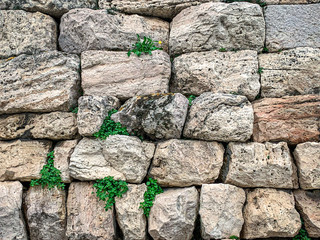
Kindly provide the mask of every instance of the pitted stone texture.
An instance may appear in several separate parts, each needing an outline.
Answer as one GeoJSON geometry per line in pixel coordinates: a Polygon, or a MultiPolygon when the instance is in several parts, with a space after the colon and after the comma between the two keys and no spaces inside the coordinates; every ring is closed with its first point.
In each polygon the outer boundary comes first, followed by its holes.
{"type": "Polygon", "coordinates": [[[201,95],[193,101],[187,119],[183,133],[184,137],[203,140],[228,142],[233,141],[238,141],[243,142],[249,139],[252,135],[253,121],[253,110],[251,104],[245,96],[226,94],[217,94],[208,92],[201,95]]]}
{"type": "Polygon", "coordinates": [[[114,211],[113,207],[107,211],[104,210],[105,202],[103,201],[99,201],[97,197],[92,192],[96,193],[93,187],[93,183],[87,182],[72,182],[69,188],[67,203],[67,227],[66,234],[69,240],[74,240],[83,239],[106,240],[114,240],[116,233],[115,226],[116,228],[115,220],[114,211]]]}
{"type": "Polygon", "coordinates": [[[95,96],[83,96],[78,99],[78,106],[77,121],[79,132],[82,136],[92,136],[94,133],[99,131],[102,124],[109,111],[113,109],[118,109],[120,105],[120,101],[117,98],[109,96],[101,96],[103,97],[95,96]]]}
{"type": "Polygon", "coordinates": [[[224,182],[241,187],[259,187],[282,188],[290,189],[299,187],[298,183],[297,170],[290,153],[287,143],[283,142],[277,143],[257,143],[254,142],[250,143],[229,143],[227,150],[226,163],[224,177],[224,182]]]}
{"type": "Polygon", "coordinates": [[[111,119],[122,124],[122,125],[127,127],[128,131],[132,133],[138,133],[139,135],[146,136],[152,139],[163,139],[180,138],[187,114],[189,101],[186,97],[179,93],[175,94],[170,93],[168,94],[156,94],[145,96],[139,96],[129,99],[120,109],[120,111],[112,115],[111,119]]]}
{"type": "Polygon", "coordinates": [[[57,27],[54,19],[49,16],[43,14],[38,12],[36,13],[31,13],[20,10],[8,10],[6,11],[0,11],[0,26],[2,26],[1,32],[0,45],[0,58],[7,58],[11,56],[16,56],[24,53],[29,54],[34,54],[39,52],[44,51],[56,50],[57,46],[57,27]]]}
{"type": "Polygon", "coordinates": [[[218,178],[223,162],[224,146],[216,142],[194,141],[173,139],[165,142],[158,143],[149,174],[152,178],[156,179],[159,185],[167,187],[171,187],[173,186],[180,187],[196,185],[201,185],[205,183],[213,183],[218,178]]]}
{"type": "Polygon", "coordinates": [[[159,240],[163,239],[170,240],[191,240],[192,237],[198,210],[199,201],[199,197],[198,192],[195,187],[188,187],[190,188],[169,189],[162,193],[156,196],[153,206],[150,211],[148,231],[154,240],[159,240]]]}
{"type": "Polygon", "coordinates": [[[11,142],[0,141],[0,181],[12,180],[29,181],[33,179],[37,179],[41,177],[40,172],[43,167],[46,163],[47,155],[51,148],[52,147],[52,143],[48,141],[24,141],[18,140],[16,141],[9,141],[11,142]]]}
{"type": "Polygon", "coordinates": [[[142,142],[139,138],[130,136],[118,135],[113,135],[102,141],[100,140],[85,138],[81,140],[74,150],[73,154],[71,156],[69,168],[71,176],[76,179],[83,180],[94,180],[103,178],[106,176],[113,176],[117,179],[125,180],[130,183],[141,183],[146,175],[149,166],[154,153],[155,147],[153,143],[146,142],[142,142]]]}
{"type": "Polygon", "coordinates": [[[276,5],[268,6],[265,11],[266,31],[266,47],[271,51],[275,51],[299,47],[320,47],[320,14],[319,16],[320,8],[320,4],[312,4],[308,5],[276,5]]]}
{"type": "Polygon", "coordinates": [[[265,34],[265,24],[262,11],[258,4],[245,3],[216,3],[210,2],[182,10],[173,20],[171,24],[170,41],[170,54],[174,55],[191,52],[197,52],[223,48],[228,50],[237,49],[248,49],[260,51],[263,49],[265,34]]]}
{"type": "Polygon", "coordinates": [[[0,114],[4,114],[26,112],[41,112],[64,111],[68,111],[77,104],[77,100],[79,93],[80,82],[79,69],[80,61],[78,56],[55,51],[51,51],[40,54],[32,55],[21,55],[9,61],[3,61],[0,65],[0,93],[0,114]]]}
{"type": "Polygon", "coordinates": [[[232,236],[240,236],[240,232],[242,228],[244,221],[242,211],[246,198],[244,190],[240,188],[231,185],[225,184],[203,184],[201,189],[200,202],[200,212],[199,210],[201,225],[201,234],[203,239],[226,239],[232,236]]]}
{"type": "Polygon", "coordinates": [[[320,95],[304,95],[302,96],[291,96],[280,98],[267,98],[259,100],[253,103],[254,114],[255,118],[254,120],[253,139],[255,142],[278,141],[285,141],[291,144],[296,144],[311,141],[319,141],[320,137],[320,95]]]}
{"type": "Polygon", "coordinates": [[[216,51],[198,52],[184,54],[174,59],[173,66],[173,79],[171,83],[170,90],[173,92],[179,92],[188,95],[199,95],[208,91],[218,93],[235,93],[246,96],[250,100],[254,100],[260,90],[260,86],[258,70],[258,63],[257,52],[255,51],[245,50],[247,51],[231,52],[220,52],[216,51]]]}
{"type": "Polygon", "coordinates": [[[259,65],[263,68],[263,72],[261,73],[262,97],[281,97],[291,95],[320,94],[320,49],[314,48],[297,48],[277,53],[259,54],[259,65]]]}
{"type": "Polygon", "coordinates": [[[49,190],[40,186],[36,186],[29,189],[25,198],[25,206],[26,216],[30,233],[30,238],[36,240],[46,240],[57,239],[66,240],[65,232],[66,224],[66,195],[65,191],[55,188],[49,190]]]}
{"type": "Polygon", "coordinates": [[[305,142],[307,143],[298,144],[293,153],[295,158],[299,173],[299,178],[300,188],[305,189],[320,189],[320,143],[312,142],[305,142]]]}
{"type": "Polygon", "coordinates": [[[315,3],[319,3],[320,1],[320,0],[264,0],[264,2],[271,5],[272,4],[302,4],[315,3]]]}
{"type": "Polygon", "coordinates": [[[272,189],[268,188],[264,189],[260,188],[247,193],[247,202],[244,211],[244,226],[242,232],[242,238],[249,239],[263,238],[280,237],[293,237],[298,234],[301,224],[299,213],[295,209],[293,193],[280,190],[272,189]]]}
{"type": "Polygon", "coordinates": [[[89,51],[82,53],[81,61],[82,67],[82,86],[85,95],[106,96],[114,96],[121,99],[127,99],[139,95],[146,95],[154,93],[167,93],[169,90],[169,81],[171,73],[171,64],[169,55],[163,51],[158,50],[153,52],[152,55],[143,55],[139,57],[134,54],[128,57],[126,52],[89,51]]]}
{"type": "Polygon", "coordinates": [[[301,214],[304,221],[305,227],[307,231],[309,237],[316,238],[320,238],[320,190],[310,191],[296,190],[295,192],[294,190],[294,195],[297,208],[300,213],[301,214]]]}
{"type": "Polygon", "coordinates": [[[156,41],[162,41],[164,50],[168,51],[169,23],[156,18],[149,18],[136,15],[125,15],[120,13],[110,14],[105,10],[77,9],[73,9],[61,17],[59,42],[60,46],[63,51],[78,54],[87,50],[119,50],[126,51],[131,49],[133,44],[137,42],[137,33],[142,37],[150,37],[156,41]]]}
{"type": "Polygon", "coordinates": [[[120,198],[116,198],[115,209],[116,209],[117,219],[119,226],[122,231],[124,240],[146,240],[146,229],[147,221],[142,209],[140,207],[140,203],[144,201],[144,194],[147,190],[146,184],[136,185],[132,184],[128,184],[128,191],[120,198]]]}

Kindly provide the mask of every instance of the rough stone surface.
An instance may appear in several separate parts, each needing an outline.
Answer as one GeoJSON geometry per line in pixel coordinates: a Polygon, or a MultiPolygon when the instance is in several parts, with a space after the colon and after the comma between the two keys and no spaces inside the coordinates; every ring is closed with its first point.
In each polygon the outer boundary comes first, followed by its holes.
{"type": "Polygon", "coordinates": [[[268,6],[265,11],[266,31],[266,46],[270,51],[274,51],[299,47],[320,47],[320,14],[319,16],[320,8],[320,4],[314,4],[310,5],[276,5],[268,6]]]}
{"type": "Polygon", "coordinates": [[[319,3],[320,1],[320,0],[264,0],[265,3],[270,4],[302,4],[315,3],[319,3]]]}
{"type": "Polygon", "coordinates": [[[305,95],[301,96],[292,96],[280,98],[268,98],[259,100],[253,103],[254,114],[255,118],[254,120],[253,139],[255,142],[278,141],[285,141],[291,144],[296,144],[309,141],[319,141],[320,137],[320,96],[314,95],[305,95]]]}
{"type": "Polygon", "coordinates": [[[253,120],[253,112],[251,104],[245,96],[226,94],[217,94],[208,92],[201,95],[193,101],[187,119],[183,133],[184,137],[203,140],[228,142],[233,141],[238,141],[242,142],[248,140],[252,136],[253,120]]]}
{"type": "Polygon", "coordinates": [[[139,138],[130,136],[120,135],[113,135],[102,141],[100,140],[86,138],[82,139],[76,147],[71,157],[69,166],[70,174],[73,178],[81,180],[94,180],[103,178],[107,176],[113,176],[117,179],[123,179],[130,183],[141,183],[146,175],[151,159],[153,156],[155,147],[153,143],[146,142],[142,142],[139,138]]]}
{"type": "Polygon", "coordinates": [[[230,4],[209,2],[182,10],[173,20],[171,24],[170,41],[170,54],[173,55],[191,52],[208,51],[208,50],[224,48],[228,50],[237,49],[248,49],[260,51],[263,49],[265,34],[265,24],[262,11],[258,4],[245,3],[247,2],[230,4]]]}
{"type": "Polygon", "coordinates": [[[198,192],[194,186],[189,188],[169,189],[162,193],[156,196],[153,207],[151,208],[150,215],[148,221],[148,231],[154,240],[159,240],[163,239],[170,240],[190,240],[192,237],[198,210],[199,201],[199,197],[198,192]]]}
{"type": "Polygon", "coordinates": [[[300,188],[305,189],[320,189],[320,143],[312,142],[305,142],[307,143],[298,144],[294,151],[294,156],[299,172],[299,178],[300,188]]]}
{"type": "Polygon", "coordinates": [[[26,112],[41,112],[64,111],[68,111],[77,104],[77,100],[79,93],[79,87],[80,83],[79,70],[80,61],[78,56],[63,53],[55,51],[51,51],[40,54],[32,55],[21,55],[9,61],[0,62],[0,93],[0,114],[4,114],[26,112]]]}
{"type": "Polygon", "coordinates": [[[46,163],[47,155],[50,149],[51,149],[52,143],[48,141],[24,141],[18,140],[16,141],[9,141],[11,142],[0,141],[0,181],[11,180],[29,181],[33,179],[37,179],[41,177],[40,172],[43,167],[46,163]]]}
{"type": "Polygon", "coordinates": [[[201,185],[205,183],[213,183],[218,178],[223,162],[224,146],[216,142],[194,141],[173,139],[165,142],[158,143],[149,174],[153,178],[162,186],[175,186],[179,187],[197,185],[201,185]]]}
{"type": "Polygon", "coordinates": [[[82,136],[92,136],[94,133],[99,131],[102,124],[109,111],[113,109],[118,109],[120,105],[120,101],[117,98],[109,96],[104,97],[94,96],[81,96],[78,101],[78,106],[77,121],[79,132],[82,136]]]}
{"type": "Polygon", "coordinates": [[[297,48],[276,53],[263,54],[259,55],[259,63],[263,70],[261,77],[261,83],[262,87],[261,92],[262,97],[281,97],[291,95],[320,94],[320,49],[314,48],[297,48]]]}
{"type": "Polygon", "coordinates": [[[116,235],[115,228],[116,227],[115,222],[114,211],[113,206],[111,210],[105,211],[104,207],[106,202],[97,200],[99,199],[91,192],[96,192],[93,187],[93,183],[87,182],[72,182],[69,188],[67,203],[67,227],[66,234],[69,240],[74,240],[83,239],[106,240],[114,240],[116,235]]]}
{"type": "Polygon", "coordinates": [[[227,150],[225,174],[223,173],[225,182],[234,185],[241,187],[259,187],[282,188],[290,189],[299,187],[298,183],[297,170],[290,153],[287,143],[283,142],[277,143],[258,143],[252,142],[250,143],[229,143],[227,150]]]}
{"type": "Polygon", "coordinates": [[[85,95],[112,96],[122,99],[127,99],[134,96],[141,95],[146,95],[154,93],[167,93],[169,90],[169,82],[171,71],[171,64],[169,55],[163,51],[159,50],[153,52],[152,55],[143,55],[139,57],[133,54],[129,58],[126,52],[89,51],[82,53],[81,61],[82,67],[82,86],[85,95]]]}
{"type": "Polygon", "coordinates": [[[25,200],[25,206],[26,216],[30,233],[30,238],[36,240],[46,240],[57,239],[66,240],[65,232],[66,224],[66,195],[65,191],[56,188],[49,190],[47,188],[43,189],[40,185],[35,187],[31,187],[28,191],[25,200]]]}
{"type": "Polygon", "coordinates": [[[201,234],[203,239],[221,239],[228,238],[231,236],[240,236],[240,232],[242,228],[244,221],[242,211],[246,198],[244,190],[240,188],[231,185],[225,184],[204,184],[201,189],[200,202],[200,212],[199,210],[201,225],[201,234]]]}
{"type": "Polygon", "coordinates": [[[264,189],[260,188],[247,193],[247,202],[244,211],[244,226],[242,232],[242,238],[249,239],[263,238],[280,237],[293,237],[298,234],[301,224],[299,213],[295,209],[293,193],[269,188],[264,189]]]}
{"type": "Polygon", "coordinates": [[[132,133],[137,133],[143,136],[146,136],[152,139],[163,139],[180,138],[187,114],[189,101],[186,97],[179,93],[175,94],[168,93],[170,94],[156,94],[145,96],[139,96],[129,99],[120,109],[120,111],[112,115],[111,119],[127,127],[128,131],[132,133]]]}
{"type": "Polygon", "coordinates": [[[36,13],[31,13],[19,10],[8,10],[6,11],[0,11],[0,26],[2,26],[0,38],[0,58],[7,58],[11,56],[16,56],[24,53],[29,54],[34,54],[43,51],[56,50],[57,46],[57,27],[54,19],[49,16],[43,14],[38,12],[36,13]]]}
{"type": "Polygon", "coordinates": [[[87,50],[121,50],[126,51],[132,48],[132,46],[137,40],[137,33],[141,37],[146,36],[151,38],[156,41],[162,41],[164,50],[167,51],[168,47],[169,27],[169,23],[156,18],[149,18],[136,15],[125,15],[120,13],[112,14],[108,14],[106,10],[74,9],[67,13],[61,18],[59,42],[61,49],[64,51],[78,54],[87,50]]]}
{"type": "Polygon", "coordinates": [[[255,51],[245,50],[247,51],[231,52],[220,52],[216,51],[198,52],[184,54],[174,59],[173,66],[173,79],[171,83],[170,90],[172,92],[179,92],[188,95],[199,95],[207,91],[218,93],[235,93],[247,96],[250,100],[254,100],[260,90],[260,86],[258,70],[258,65],[257,52],[255,51]]]}
{"type": "Polygon", "coordinates": [[[294,195],[297,208],[303,218],[305,227],[308,233],[308,236],[314,238],[320,238],[320,190],[316,190],[312,192],[310,191],[296,190],[298,191],[294,191],[294,195]]]}
{"type": "Polygon", "coordinates": [[[17,182],[0,182],[0,213],[1,211],[0,220],[0,239],[5,239],[12,240],[10,239],[21,240],[27,240],[27,234],[23,218],[21,209],[22,201],[23,187],[20,182],[16,181],[17,182]]]}
{"type": "Polygon", "coordinates": [[[116,209],[117,219],[119,226],[122,231],[124,240],[146,240],[146,229],[147,221],[142,209],[138,207],[140,207],[140,203],[144,201],[144,194],[148,188],[145,184],[137,185],[132,184],[128,184],[129,189],[127,193],[122,196],[122,198],[116,198],[115,209],[116,209]]]}

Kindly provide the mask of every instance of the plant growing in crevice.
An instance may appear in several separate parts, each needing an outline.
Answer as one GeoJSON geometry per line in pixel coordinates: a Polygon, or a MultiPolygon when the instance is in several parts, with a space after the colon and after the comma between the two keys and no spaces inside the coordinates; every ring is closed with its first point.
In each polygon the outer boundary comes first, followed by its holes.
{"type": "Polygon", "coordinates": [[[146,216],[149,217],[150,211],[156,196],[157,195],[163,192],[162,188],[157,184],[157,180],[155,180],[151,178],[150,177],[146,184],[147,186],[147,190],[144,194],[144,202],[141,202],[140,204],[140,208],[142,208],[146,216]]]}
{"type": "Polygon", "coordinates": [[[189,102],[189,106],[191,106],[193,101],[196,97],[197,96],[191,95],[188,97],[189,102]]]}
{"type": "Polygon", "coordinates": [[[162,42],[160,41],[154,41],[149,37],[144,37],[142,42],[139,34],[137,34],[137,42],[131,46],[133,46],[133,49],[128,51],[127,55],[130,57],[131,53],[133,53],[140,57],[142,53],[146,53],[147,54],[152,55],[152,51],[157,50],[163,50],[155,45],[155,43],[162,44],[162,42]]]}
{"type": "Polygon", "coordinates": [[[301,219],[301,224],[302,224],[301,228],[299,232],[293,239],[294,240],[311,240],[311,238],[309,238],[306,229],[305,231],[304,222],[302,218],[301,219]]]}
{"type": "Polygon", "coordinates": [[[263,69],[265,68],[260,67],[258,68],[258,72],[259,74],[263,73],[263,69]]]}
{"type": "Polygon", "coordinates": [[[78,107],[76,107],[72,109],[71,107],[70,111],[73,113],[76,113],[77,115],[78,111],[78,107]]]}
{"type": "Polygon", "coordinates": [[[219,51],[220,52],[226,52],[228,51],[224,48],[220,48],[219,51]]]}

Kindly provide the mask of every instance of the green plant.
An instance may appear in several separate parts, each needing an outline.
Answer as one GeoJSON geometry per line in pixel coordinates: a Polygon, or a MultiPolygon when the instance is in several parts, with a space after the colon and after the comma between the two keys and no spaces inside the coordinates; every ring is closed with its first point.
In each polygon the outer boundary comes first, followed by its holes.
{"type": "Polygon", "coordinates": [[[191,106],[193,101],[196,97],[197,96],[191,95],[188,97],[189,102],[189,106],[191,106]]]}
{"type": "Polygon", "coordinates": [[[144,202],[141,202],[140,204],[140,208],[142,208],[144,212],[144,214],[148,217],[155,198],[157,194],[159,194],[163,192],[162,188],[157,184],[157,180],[155,180],[151,178],[150,177],[146,184],[147,186],[147,190],[144,194],[144,202]]]}
{"type": "Polygon", "coordinates": [[[220,48],[219,51],[221,52],[225,52],[228,51],[224,48],[220,48]]]}
{"type": "Polygon", "coordinates": [[[47,164],[43,167],[41,171],[40,170],[41,177],[40,179],[32,180],[31,181],[30,185],[32,187],[37,185],[41,185],[42,187],[43,188],[47,186],[49,190],[55,187],[56,186],[59,188],[64,189],[65,185],[62,181],[60,174],[61,174],[61,171],[54,167],[54,151],[52,151],[47,154],[48,159],[47,160],[47,164]]]}
{"type": "Polygon", "coordinates": [[[266,47],[264,47],[262,51],[262,53],[269,53],[269,49],[266,47]]]}
{"type": "Polygon", "coordinates": [[[224,1],[228,3],[237,2],[247,2],[259,4],[262,8],[263,7],[267,5],[263,0],[226,0],[224,1]]]}
{"type": "Polygon", "coordinates": [[[76,107],[74,108],[69,110],[73,113],[78,113],[78,107],[76,107]]]}
{"type": "Polygon", "coordinates": [[[258,72],[259,74],[263,73],[263,69],[265,68],[260,67],[258,68],[258,72]]]}
{"type": "Polygon", "coordinates": [[[112,8],[106,9],[107,14],[116,15],[116,11],[117,11],[119,10],[114,7],[110,7],[112,8]]]}
{"type": "Polygon", "coordinates": [[[133,46],[133,49],[128,51],[128,53],[129,58],[132,52],[138,56],[138,57],[141,56],[142,53],[146,53],[152,55],[152,51],[157,50],[161,50],[163,49],[158,47],[153,43],[157,43],[156,42],[160,44],[163,42],[159,41],[154,41],[149,37],[144,37],[142,43],[139,34],[137,34],[137,42],[131,46],[133,46]]]}
{"type": "Polygon", "coordinates": [[[235,95],[240,95],[238,92],[232,91],[231,90],[230,94],[235,95]]]}
{"type": "Polygon", "coordinates": [[[309,238],[306,230],[305,229],[303,220],[301,217],[301,224],[302,226],[299,232],[293,239],[294,240],[311,240],[311,238],[309,238]]]}
{"type": "MultiPolygon", "coordinates": [[[[115,202],[115,197],[120,197],[128,191],[128,187],[126,182],[121,180],[114,180],[113,176],[109,176],[102,179],[96,180],[96,183],[92,186],[97,189],[96,190],[96,196],[100,199],[98,200],[106,201],[105,210],[111,209],[113,205],[115,202]]],[[[94,192],[91,193],[94,194],[94,192]]]]}
{"type": "Polygon", "coordinates": [[[240,239],[240,238],[234,235],[233,235],[228,238],[230,239],[240,239]]]}

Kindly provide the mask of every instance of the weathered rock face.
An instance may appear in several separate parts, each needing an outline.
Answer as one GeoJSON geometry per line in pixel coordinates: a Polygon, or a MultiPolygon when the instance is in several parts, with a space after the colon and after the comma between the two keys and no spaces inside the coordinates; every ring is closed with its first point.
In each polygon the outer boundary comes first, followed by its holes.
{"type": "Polygon", "coordinates": [[[115,231],[115,220],[113,207],[111,210],[105,211],[104,207],[106,202],[99,201],[95,194],[91,194],[96,190],[92,187],[93,183],[81,182],[72,182],[69,188],[67,203],[67,227],[66,234],[69,240],[73,240],[84,239],[107,240],[111,240],[115,239],[116,232],[115,231]]]}
{"type": "Polygon", "coordinates": [[[82,136],[92,136],[94,133],[99,131],[102,124],[109,111],[113,109],[117,109],[120,105],[120,101],[117,98],[109,96],[104,97],[94,96],[81,96],[78,101],[78,106],[77,121],[79,132],[82,136]]]}
{"type": "Polygon", "coordinates": [[[169,90],[173,92],[178,92],[189,95],[199,95],[208,91],[218,93],[231,93],[235,92],[241,95],[247,96],[250,100],[254,100],[260,89],[259,75],[257,71],[258,67],[257,52],[255,51],[245,50],[247,51],[231,52],[220,52],[216,51],[200,52],[196,52],[182,55],[174,59],[173,66],[173,79],[169,90]]]}
{"type": "Polygon", "coordinates": [[[153,143],[143,142],[138,138],[129,136],[119,135],[109,136],[105,141],[86,138],[82,139],[76,147],[71,157],[69,166],[70,174],[73,178],[81,180],[94,180],[103,178],[107,176],[113,176],[117,179],[123,179],[130,183],[141,183],[146,175],[152,157],[154,152],[155,147],[153,143]]]}
{"type": "Polygon", "coordinates": [[[234,49],[248,49],[261,51],[264,45],[265,33],[265,25],[262,10],[259,5],[248,3],[233,3],[231,4],[210,2],[185,9],[174,18],[171,24],[170,39],[170,54],[172,55],[193,52],[224,48],[229,50],[234,49]]]}
{"type": "Polygon", "coordinates": [[[197,185],[201,185],[205,183],[213,183],[218,178],[221,167],[222,167],[223,161],[224,148],[222,144],[215,142],[194,141],[173,139],[165,142],[158,143],[149,174],[153,178],[162,186],[175,186],[179,187],[197,185]]]}
{"type": "Polygon", "coordinates": [[[80,78],[78,73],[80,61],[78,56],[63,53],[55,51],[51,51],[40,54],[32,55],[21,55],[11,60],[0,63],[0,93],[0,114],[4,114],[26,112],[41,112],[64,111],[69,111],[71,107],[76,106],[79,93],[80,78]]]}
{"type": "Polygon", "coordinates": [[[37,240],[43,240],[58,239],[65,240],[66,238],[65,234],[66,220],[66,195],[65,191],[55,188],[50,190],[46,189],[48,188],[42,189],[42,186],[32,187],[28,190],[25,200],[25,208],[28,225],[30,233],[30,238],[37,240]]]}
{"type": "Polygon", "coordinates": [[[263,73],[261,75],[262,97],[281,97],[289,95],[320,94],[320,49],[314,48],[297,48],[277,53],[262,54],[258,56],[260,65],[263,69],[263,73]]]}
{"type": "Polygon", "coordinates": [[[253,125],[253,112],[251,104],[245,96],[226,94],[216,94],[208,92],[201,95],[193,101],[191,106],[183,133],[184,137],[196,139],[219,141],[225,142],[236,141],[246,141],[251,137],[253,125]]]}
{"type": "Polygon", "coordinates": [[[199,200],[198,192],[194,186],[189,188],[173,189],[169,189],[162,193],[156,196],[153,207],[151,209],[149,218],[149,222],[148,231],[154,240],[166,239],[169,240],[190,240],[192,237],[198,210],[199,200]]]}
{"type": "Polygon", "coordinates": [[[145,184],[137,185],[132,184],[128,184],[129,189],[126,194],[123,195],[122,198],[116,198],[115,209],[116,209],[117,219],[119,226],[122,231],[124,240],[133,240],[131,239],[140,240],[146,240],[146,224],[147,226],[146,218],[143,211],[140,207],[140,203],[144,201],[144,193],[146,192],[147,188],[145,184]]]}
{"type": "Polygon", "coordinates": [[[38,12],[36,13],[29,13],[24,11],[18,10],[8,10],[6,11],[0,11],[0,24],[2,27],[1,31],[0,48],[0,58],[6,58],[12,56],[16,56],[24,53],[29,54],[33,54],[37,53],[41,51],[45,51],[56,50],[57,42],[57,27],[54,19],[49,16],[43,14],[38,12]]]}
{"type": "Polygon", "coordinates": [[[269,51],[274,51],[298,47],[320,47],[320,18],[319,14],[320,10],[320,4],[314,4],[310,5],[278,5],[268,6],[265,11],[266,31],[266,45],[269,51]]]}
{"type": "Polygon", "coordinates": [[[203,184],[201,189],[200,202],[200,211],[199,211],[201,222],[201,234],[203,239],[221,239],[228,238],[231,236],[240,236],[240,232],[242,228],[244,222],[242,212],[243,206],[245,202],[246,198],[244,190],[240,188],[231,185],[225,184],[203,184]]]}
{"type": "Polygon", "coordinates": [[[186,97],[179,93],[175,94],[156,94],[145,96],[139,96],[129,99],[120,109],[120,111],[112,115],[111,119],[122,124],[122,125],[127,127],[128,131],[132,133],[137,133],[143,136],[145,135],[152,139],[163,139],[180,138],[187,114],[189,101],[186,97]]]}
{"type": "Polygon", "coordinates": [[[226,164],[223,175],[225,181],[223,182],[242,187],[260,187],[283,188],[289,189],[298,188],[297,170],[290,153],[287,143],[283,142],[277,143],[257,143],[254,142],[250,143],[229,143],[227,149],[226,164]]]}
{"type": "Polygon", "coordinates": [[[149,18],[136,15],[125,15],[120,13],[110,14],[105,10],[77,9],[73,9],[67,13],[61,18],[59,44],[63,51],[80,54],[79,53],[88,50],[121,50],[126,51],[132,48],[132,46],[137,40],[137,34],[140,34],[140,37],[150,37],[156,41],[162,41],[164,50],[167,51],[168,47],[169,23],[159,19],[153,18],[149,18]]]}
{"type": "Polygon", "coordinates": [[[40,172],[43,167],[46,163],[47,155],[50,149],[51,149],[52,143],[48,141],[24,141],[18,140],[10,142],[0,141],[0,181],[12,180],[29,181],[33,179],[37,179],[41,177],[40,172]]]}
{"type": "Polygon", "coordinates": [[[295,192],[294,190],[294,195],[297,208],[302,216],[309,237],[316,238],[320,238],[320,190],[316,190],[312,192],[310,191],[296,190],[295,192]]]}
{"type": "Polygon", "coordinates": [[[276,141],[286,141],[290,144],[296,144],[309,141],[319,141],[320,132],[319,128],[320,110],[320,96],[314,95],[306,95],[302,96],[295,96],[279,98],[268,98],[259,100],[253,103],[254,115],[255,116],[253,134],[253,140],[257,142],[276,141]]]}
{"type": "Polygon", "coordinates": [[[277,237],[294,237],[299,231],[301,226],[300,217],[297,211],[295,210],[293,194],[285,191],[267,188],[265,189],[257,189],[247,193],[247,202],[244,211],[244,225],[242,233],[242,237],[246,239],[266,238],[277,237]]]}
{"type": "Polygon", "coordinates": [[[13,182],[0,182],[0,213],[1,211],[0,220],[0,227],[1,225],[0,234],[0,239],[10,239],[23,240],[27,240],[27,234],[21,210],[22,201],[23,187],[21,183],[17,181],[13,182]]]}
{"type": "Polygon", "coordinates": [[[296,161],[299,172],[299,181],[301,189],[320,189],[320,143],[312,142],[305,142],[307,143],[298,144],[294,151],[294,157],[296,161]]]}

